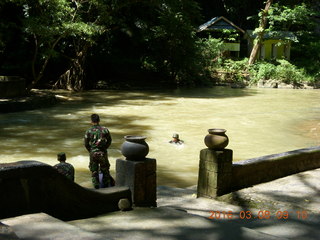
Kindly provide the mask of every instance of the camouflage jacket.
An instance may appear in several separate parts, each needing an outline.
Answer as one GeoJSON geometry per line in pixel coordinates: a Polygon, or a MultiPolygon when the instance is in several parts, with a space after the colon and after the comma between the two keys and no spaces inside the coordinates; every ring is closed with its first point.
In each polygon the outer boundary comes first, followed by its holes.
{"type": "Polygon", "coordinates": [[[89,152],[107,152],[108,147],[111,145],[112,139],[109,130],[105,127],[99,126],[101,125],[93,125],[91,128],[86,131],[84,139],[84,144],[86,148],[89,152]]]}
{"type": "Polygon", "coordinates": [[[70,164],[65,162],[61,162],[58,164],[54,165],[54,169],[55,167],[58,171],[60,173],[64,175],[71,180],[74,181],[74,172],[75,174],[74,167],[70,164]]]}

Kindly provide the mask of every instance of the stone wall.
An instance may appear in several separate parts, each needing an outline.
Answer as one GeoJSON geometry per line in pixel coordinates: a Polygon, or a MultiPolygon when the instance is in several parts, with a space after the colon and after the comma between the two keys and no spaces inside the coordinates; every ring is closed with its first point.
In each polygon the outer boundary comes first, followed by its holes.
{"type": "Polygon", "coordinates": [[[283,177],[300,172],[308,170],[315,169],[320,167],[320,146],[316,146],[314,147],[307,148],[276,154],[270,155],[237,162],[233,163],[232,172],[231,189],[235,190],[251,186],[257,184],[270,181],[279,178],[283,177]]]}
{"type": "Polygon", "coordinates": [[[0,76],[0,98],[8,98],[24,96],[26,93],[26,83],[25,79],[15,76],[0,76]]]}
{"type": "Polygon", "coordinates": [[[54,217],[64,220],[68,220],[91,217],[108,212],[119,210],[118,204],[120,199],[128,199],[131,203],[131,190],[127,187],[114,187],[101,189],[97,190],[84,188],[63,176],[55,169],[49,165],[35,161],[21,161],[14,163],[0,164],[0,219],[22,215],[31,213],[44,212],[54,217]]]}

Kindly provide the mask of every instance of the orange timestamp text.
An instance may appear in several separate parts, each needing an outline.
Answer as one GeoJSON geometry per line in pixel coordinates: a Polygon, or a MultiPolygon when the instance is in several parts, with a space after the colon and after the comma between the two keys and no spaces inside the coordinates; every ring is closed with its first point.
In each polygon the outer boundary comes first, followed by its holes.
{"type": "Polygon", "coordinates": [[[258,219],[262,220],[263,219],[273,219],[271,218],[280,219],[287,219],[291,218],[302,219],[307,219],[308,217],[308,212],[306,211],[297,211],[293,212],[285,211],[279,211],[272,213],[270,213],[272,212],[267,210],[263,210],[256,212],[255,213],[249,210],[244,210],[239,212],[227,211],[209,211],[210,215],[208,218],[211,219],[244,219],[242,220],[258,219]]]}

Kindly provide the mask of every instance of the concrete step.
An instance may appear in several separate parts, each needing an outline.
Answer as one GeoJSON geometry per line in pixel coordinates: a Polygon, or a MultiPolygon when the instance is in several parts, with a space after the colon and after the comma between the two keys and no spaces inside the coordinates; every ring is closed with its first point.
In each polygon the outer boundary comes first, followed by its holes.
{"type": "MultiPolygon", "coordinates": [[[[214,221],[179,210],[168,207],[161,207],[157,208],[135,208],[134,210],[126,212],[115,212],[99,216],[92,218],[76,220],[68,222],[64,222],[43,213],[23,215],[18,217],[4,219],[0,220],[5,224],[11,227],[20,240],[106,240],[110,239],[119,240],[143,240],[147,239],[160,240],[191,240],[195,239],[200,240],[219,240],[223,239],[234,240],[244,239],[249,240],[261,240],[265,239],[272,240],[286,240],[284,238],[264,233],[226,221],[214,221]]],[[[2,239],[9,240],[7,237],[2,239]]]]}
{"type": "Polygon", "coordinates": [[[210,215],[210,211],[220,212],[219,220],[215,214],[213,221],[218,222],[227,221],[242,227],[279,237],[298,240],[311,240],[320,239],[320,200],[319,196],[320,188],[319,182],[320,174],[320,169],[317,169],[292,175],[269,182],[260,184],[255,186],[237,191],[225,196],[220,201],[216,199],[199,198],[195,197],[197,193],[196,186],[184,189],[161,186],[158,187],[158,207],[162,206],[185,210],[190,214],[194,214],[208,218],[210,215]],[[251,215],[250,219],[240,219],[240,213],[248,212],[245,217],[249,217],[249,212],[251,215]],[[226,213],[231,212],[233,216],[231,220],[222,213],[226,213]],[[269,214],[268,218],[264,218],[265,214],[269,214]]]}
{"type": "Polygon", "coordinates": [[[19,239],[10,226],[5,225],[0,222],[0,240],[19,240],[19,239]]]}
{"type": "Polygon", "coordinates": [[[167,207],[159,207],[157,208],[135,208],[134,210],[125,212],[115,212],[106,214],[93,218],[70,221],[69,223],[86,231],[98,233],[105,236],[108,236],[113,239],[143,240],[147,239],[158,240],[220,240],[224,239],[233,240],[239,240],[243,239],[248,240],[282,240],[287,239],[264,233],[225,221],[213,221],[207,218],[190,214],[185,211],[167,207]]]}
{"type": "Polygon", "coordinates": [[[312,240],[319,239],[320,233],[320,218],[319,185],[320,169],[297,174],[271,182],[234,192],[232,196],[239,200],[237,204],[202,198],[196,198],[196,187],[184,189],[165,187],[158,187],[158,208],[139,208],[126,212],[113,212],[91,218],[70,221],[66,223],[46,215],[27,215],[1,221],[10,226],[21,239],[35,240],[42,239],[61,240],[68,239],[98,239],[120,239],[140,240],[144,239],[161,240],[212,240],[233,239],[242,240],[277,239],[312,240]],[[271,211],[272,219],[261,219],[257,218],[248,220],[239,219],[239,212],[249,210],[257,217],[257,211],[271,211]],[[211,211],[232,211],[235,217],[231,219],[209,219],[211,211]],[[273,210],[280,211],[292,211],[288,219],[277,219],[273,210]],[[298,216],[297,211],[308,211],[308,217],[304,219],[298,216]]]}
{"type": "Polygon", "coordinates": [[[99,234],[86,231],[43,213],[37,213],[35,214],[30,214],[1,220],[2,223],[10,226],[19,239],[24,240],[106,240],[111,239],[105,236],[99,234]]]}

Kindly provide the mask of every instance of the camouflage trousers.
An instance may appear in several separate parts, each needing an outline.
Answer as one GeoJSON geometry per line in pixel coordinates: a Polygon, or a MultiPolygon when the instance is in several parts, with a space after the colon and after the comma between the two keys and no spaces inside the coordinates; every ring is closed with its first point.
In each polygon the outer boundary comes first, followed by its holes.
{"type": "Polygon", "coordinates": [[[89,168],[92,173],[92,181],[93,185],[97,190],[100,186],[105,187],[111,186],[110,185],[110,174],[109,170],[110,166],[107,153],[101,152],[91,152],[90,155],[90,159],[89,168]],[[100,182],[99,175],[100,171],[102,174],[102,182],[100,182]]]}

